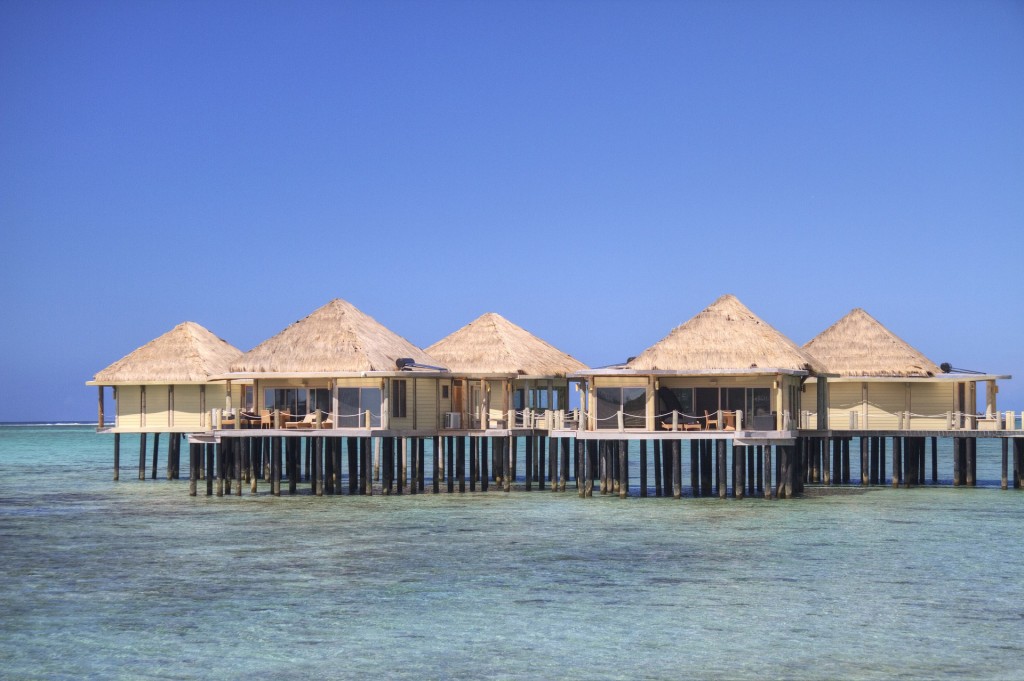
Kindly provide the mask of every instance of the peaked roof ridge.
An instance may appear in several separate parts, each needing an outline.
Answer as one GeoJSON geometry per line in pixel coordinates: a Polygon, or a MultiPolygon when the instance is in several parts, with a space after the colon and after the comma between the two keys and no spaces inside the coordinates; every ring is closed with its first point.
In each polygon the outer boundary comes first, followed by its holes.
{"type": "Polygon", "coordinates": [[[842,376],[915,377],[930,377],[942,372],[937,365],[863,309],[858,307],[852,310],[805,344],[804,349],[826,367],[828,371],[842,376]]]}
{"type": "Polygon", "coordinates": [[[184,321],[100,371],[93,377],[93,382],[106,383],[157,382],[178,383],[205,382],[212,376],[226,371],[231,362],[242,355],[241,351],[196,322],[184,321]]]}
{"type": "Polygon", "coordinates": [[[335,298],[252,349],[231,365],[231,372],[248,373],[272,373],[391,371],[397,370],[396,360],[408,357],[419,363],[437,365],[436,361],[419,348],[346,300],[335,298]]]}
{"type": "Polygon", "coordinates": [[[706,371],[744,370],[754,368],[772,368],[820,372],[820,367],[813,357],[805,352],[790,339],[752,312],[734,294],[724,294],[691,318],[673,329],[662,340],[645,350],[626,365],[629,369],[646,370],[706,371]]]}
{"type": "Polygon", "coordinates": [[[515,373],[523,375],[546,375],[559,376],[586,368],[581,362],[495,312],[487,312],[427,348],[426,352],[447,364],[451,370],[468,373],[515,373]]]}

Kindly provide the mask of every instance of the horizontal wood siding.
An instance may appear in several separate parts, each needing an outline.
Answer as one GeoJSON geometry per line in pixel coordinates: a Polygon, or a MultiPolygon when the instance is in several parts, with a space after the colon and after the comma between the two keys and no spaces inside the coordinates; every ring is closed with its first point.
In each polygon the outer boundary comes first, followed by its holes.
{"type": "Polygon", "coordinates": [[[169,386],[163,385],[148,385],[146,388],[146,409],[145,428],[157,430],[169,427],[170,423],[170,415],[168,409],[168,390],[169,386]]]}
{"type": "Polygon", "coordinates": [[[872,383],[868,382],[868,402],[867,406],[868,418],[868,428],[874,430],[888,430],[897,429],[899,425],[898,412],[905,411],[906,405],[906,389],[903,383],[872,383]]]}
{"type": "Polygon", "coordinates": [[[922,417],[916,416],[911,416],[911,427],[917,429],[945,429],[947,424],[946,417],[946,412],[954,410],[954,394],[953,385],[928,382],[926,383],[911,383],[911,411],[915,414],[922,414],[922,417]]]}
{"type": "Polygon", "coordinates": [[[181,431],[195,431],[200,430],[200,385],[176,385],[174,391],[174,409],[173,420],[175,429],[181,431]]]}
{"type": "Polygon", "coordinates": [[[141,386],[118,386],[116,392],[117,428],[141,428],[141,386]]]}
{"type": "Polygon", "coordinates": [[[817,417],[817,383],[811,383],[809,382],[804,384],[804,391],[801,397],[801,411],[805,411],[809,413],[809,419],[802,427],[813,429],[817,429],[818,418],[817,417]]]}
{"type": "Polygon", "coordinates": [[[858,415],[858,427],[864,427],[863,419],[862,386],[860,382],[837,382],[829,381],[828,387],[829,393],[829,427],[833,430],[850,430],[850,420],[849,411],[855,411],[858,415]]]}
{"type": "MultiPolygon", "coordinates": [[[[206,385],[206,410],[208,414],[213,408],[225,409],[227,402],[226,398],[227,394],[226,386],[222,383],[217,384],[210,384],[206,385]]],[[[209,417],[205,421],[209,423],[209,417]]]]}
{"type": "MultiPolygon", "coordinates": [[[[415,379],[416,429],[433,429],[438,427],[438,395],[437,379],[415,379]]],[[[409,390],[413,389],[411,380],[409,390]]]]}

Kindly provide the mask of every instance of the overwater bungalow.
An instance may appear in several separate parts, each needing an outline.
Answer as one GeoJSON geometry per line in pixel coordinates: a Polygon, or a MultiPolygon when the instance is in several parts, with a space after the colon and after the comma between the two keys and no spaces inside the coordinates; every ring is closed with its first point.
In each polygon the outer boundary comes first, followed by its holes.
{"type": "Polygon", "coordinates": [[[998,380],[1010,376],[958,371],[947,365],[937,365],[862,309],[855,308],[802,347],[832,376],[828,380],[823,403],[827,405],[827,413],[815,407],[820,387],[815,377],[810,377],[806,383],[804,404],[810,406],[802,414],[801,427],[812,430],[928,430],[1000,430],[1003,426],[997,407],[998,380]],[[979,413],[977,404],[980,391],[984,393],[985,407],[979,413]]]}
{"type": "Polygon", "coordinates": [[[253,423],[267,429],[323,428],[435,433],[439,425],[439,377],[448,373],[423,351],[344,300],[335,299],[232,361],[228,371],[218,378],[242,387],[244,412],[253,423]]]}
{"type": "Polygon", "coordinates": [[[224,373],[242,352],[197,323],[186,321],[120,359],[96,374],[87,384],[99,387],[98,414],[98,428],[102,431],[117,433],[191,433],[212,430],[215,425],[211,417],[211,410],[229,406],[231,397],[224,382],[211,380],[213,376],[224,373]],[[114,426],[110,428],[105,408],[105,390],[112,387],[115,404],[114,426]]]}
{"type": "Polygon", "coordinates": [[[762,320],[732,295],[725,295],[683,324],[672,330],[665,338],[620,366],[576,372],[575,376],[587,379],[587,431],[645,431],[651,433],[718,431],[725,434],[749,431],[785,433],[793,438],[802,402],[801,386],[808,377],[821,372],[815,360],[784,335],[762,320]]]}
{"type": "Polygon", "coordinates": [[[569,374],[587,369],[584,364],[496,313],[487,313],[425,349],[427,354],[448,367],[452,376],[441,381],[441,409],[445,414],[444,427],[450,429],[483,430],[523,427],[549,430],[557,425],[564,425],[569,405],[569,374]]]}

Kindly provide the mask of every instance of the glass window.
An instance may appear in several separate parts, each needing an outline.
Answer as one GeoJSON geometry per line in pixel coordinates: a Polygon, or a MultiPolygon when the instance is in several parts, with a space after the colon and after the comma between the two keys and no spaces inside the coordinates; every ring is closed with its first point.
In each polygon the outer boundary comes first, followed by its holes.
{"type": "Polygon", "coordinates": [[[284,388],[269,388],[265,390],[264,408],[272,410],[278,409],[283,411],[287,411],[294,416],[301,416],[318,409],[329,414],[331,410],[330,389],[284,388]]]}
{"type": "Polygon", "coordinates": [[[391,416],[395,418],[405,418],[407,415],[407,402],[406,398],[407,394],[407,381],[404,379],[397,379],[392,381],[391,410],[391,416]]]}
{"type": "Polygon", "coordinates": [[[307,400],[306,389],[290,388],[269,388],[265,390],[264,407],[271,410],[278,410],[287,411],[293,415],[304,415],[306,412],[307,400]]]}
{"type": "Polygon", "coordinates": [[[370,412],[370,421],[371,427],[380,427],[381,390],[377,388],[338,388],[338,427],[349,427],[358,428],[365,427],[366,421],[366,412],[370,412]]]}
{"type": "Polygon", "coordinates": [[[646,389],[642,387],[629,387],[617,388],[599,388],[595,389],[596,405],[597,429],[618,429],[618,422],[617,415],[620,409],[623,411],[623,423],[625,428],[644,428],[646,424],[646,389]]]}

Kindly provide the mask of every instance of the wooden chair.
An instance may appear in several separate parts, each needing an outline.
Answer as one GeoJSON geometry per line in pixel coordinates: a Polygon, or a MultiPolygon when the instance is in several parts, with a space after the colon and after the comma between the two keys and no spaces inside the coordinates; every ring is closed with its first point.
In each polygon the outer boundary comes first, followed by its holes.
{"type": "Polygon", "coordinates": [[[712,419],[709,414],[708,410],[705,410],[705,430],[711,430],[713,424],[716,431],[720,426],[719,419],[716,411],[716,418],[712,419]]]}
{"type": "Polygon", "coordinates": [[[272,415],[270,409],[261,409],[259,419],[259,427],[262,429],[270,429],[272,426],[272,415]]]}

